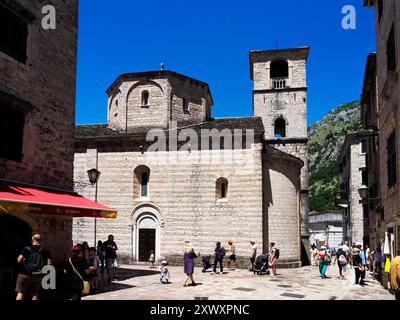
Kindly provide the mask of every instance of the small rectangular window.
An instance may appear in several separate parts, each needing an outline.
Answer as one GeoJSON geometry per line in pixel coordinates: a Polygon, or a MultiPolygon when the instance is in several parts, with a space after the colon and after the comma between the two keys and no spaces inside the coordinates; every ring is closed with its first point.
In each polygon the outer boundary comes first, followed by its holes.
{"type": "Polygon", "coordinates": [[[24,114],[12,108],[0,103],[0,123],[1,121],[0,130],[0,157],[9,160],[18,161],[22,161],[23,137],[25,118],[24,114]]]}
{"type": "Polygon", "coordinates": [[[362,177],[362,184],[366,186],[368,186],[368,174],[367,170],[363,170],[361,171],[362,177]]]}
{"type": "Polygon", "coordinates": [[[368,150],[368,144],[367,140],[362,140],[360,144],[361,152],[361,154],[366,154],[368,150]]]}
{"type": "Polygon", "coordinates": [[[27,55],[26,51],[27,51],[28,24],[21,18],[1,5],[0,6],[0,51],[1,51],[14,58],[20,62],[26,63],[27,55]]]}
{"type": "Polygon", "coordinates": [[[395,36],[395,32],[394,25],[393,23],[389,37],[387,41],[387,68],[388,72],[397,70],[396,69],[396,63],[397,65],[396,57],[396,53],[395,36]]]}
{"type": "Polygon", "coordinates": [[[187,99],[185,98],[182,99],[182,104],[183,112],[185,113],[189,113],[189,103],[187,99]]]}
{"type": "Polygon", "coordinates": [[[389,137],[387,141],[387,164],[388,184],[389,188],[394,186],[396,184],[397,180],[397,170],[396,157],[396,135],[394,130],[393,132],[389,137]]]}

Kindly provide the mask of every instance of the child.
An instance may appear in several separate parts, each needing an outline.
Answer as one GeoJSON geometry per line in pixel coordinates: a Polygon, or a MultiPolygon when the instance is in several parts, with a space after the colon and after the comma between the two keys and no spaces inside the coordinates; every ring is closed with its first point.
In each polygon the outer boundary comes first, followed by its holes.
{"type": "Polygon", "coordinates": [[[89,265],[91,273],[90,274],[90,278],[91,292],[92,294],[96,292],[97,288],[97,282],[98,270],[100,262],[95,248],[91,247],[89,250],[89,265]]]}
{"type": "Polygon", "coordinates": [[[167,284],[168,283],[170,278],[170,275],[167,266],[168,264],[166,260],[163,260],[159,269],[160,271],[160,280],[163,284],[165,279],[167,284]]]}
{"type": "Polygon", "coordinates": [[[153,249],[150,253],[151,253],[150,256],[148,263],[151,265],[150,268],[154,268],[155,257],[153,249]]]}

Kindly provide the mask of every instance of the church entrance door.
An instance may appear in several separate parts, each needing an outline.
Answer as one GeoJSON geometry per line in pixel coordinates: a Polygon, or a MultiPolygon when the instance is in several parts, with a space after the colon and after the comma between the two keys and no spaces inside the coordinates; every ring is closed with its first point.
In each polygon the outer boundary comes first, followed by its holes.
{"type": "Polygon", "coordinates": [[[156,230],[154,229],[139,229],[139,261],[147,262],[149,259],[152,250],[155,254],[156,240],[156,230]]]}

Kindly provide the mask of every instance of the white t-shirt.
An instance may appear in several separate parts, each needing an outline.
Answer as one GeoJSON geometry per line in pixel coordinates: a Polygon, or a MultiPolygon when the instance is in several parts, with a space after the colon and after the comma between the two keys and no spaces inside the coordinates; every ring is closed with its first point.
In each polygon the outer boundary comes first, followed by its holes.
{"type": "Polygon", "coordinates": [[[365,251],[365,256],[368,261],[370,258],[370,250],[368,247],[365,251]]]}
{"type": "Polygon", "coordinates": [[[254,258],[257,254],[257,245],[255,244],[253,245],[252,246],[252,255],[254,258]]]}

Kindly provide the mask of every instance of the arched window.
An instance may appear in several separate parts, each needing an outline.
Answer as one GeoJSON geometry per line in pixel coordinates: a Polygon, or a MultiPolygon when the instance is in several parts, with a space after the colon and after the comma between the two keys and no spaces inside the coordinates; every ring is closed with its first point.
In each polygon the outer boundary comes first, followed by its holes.
{"type": "Polygon", "coordinates": [[[271,63],[270,72],[270,77],[273,78],[288,78],[289,74],[288,62],[283,60],[279,60],[271,63]]]}
{"type": "Polygon", "coordinates": [[[138,166],[134,171],[134,199],[138,199],[142,197],[149,197],[149,186],[150,174],[150,170],[147,166],[141,165],[143,166],[138,166]]]}
{"type": "Polygon", "coordinates": [[[148,193],[148,174],[147,172],[143,172],[141,178],[141,197],[147,197],[148,193]]]}
{"type": "Polygon", "coordinates": [[[216,200],[225,199],[227,198],[228,186],[228,182],[226,178],[218,178],[216,182],[216,200]]]}
{"type": "Polygon", "coordinates": [[[284,118],[282,117],[275,119],[274,128],[274,132],[275,138],[282,138],[286,137],[286,122],[284,118]]]}
{"type": "Polygon", "coordinates": [[[149,92],[146,90],[142,92],[142,96],[141,100],[142,102],[142,106],[144,106],[144,107],[149,105],[149,92]]]}

